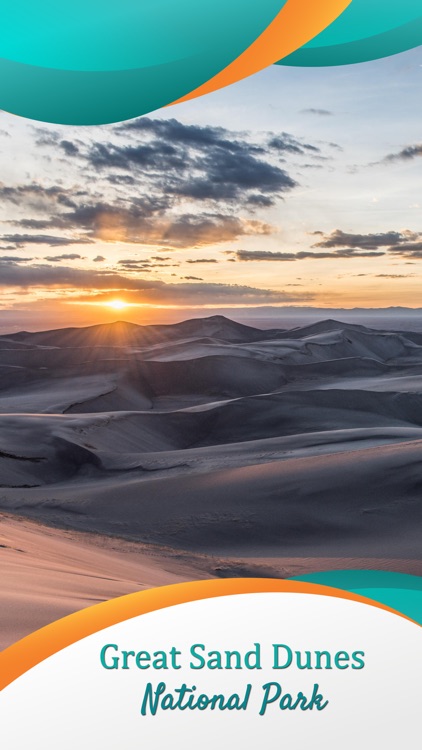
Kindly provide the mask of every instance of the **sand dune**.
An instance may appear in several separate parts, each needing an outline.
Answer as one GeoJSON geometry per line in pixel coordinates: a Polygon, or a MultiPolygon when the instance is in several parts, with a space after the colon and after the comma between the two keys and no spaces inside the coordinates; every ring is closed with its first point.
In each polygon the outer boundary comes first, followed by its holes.
{"type": "Polygon", "coordinates": [[[20,575],[19,606],[28,625],[32,606],[36,623],[84,605],[74,586],[74,560],[80,545],[88,545],[84,594],[88,602],[141,586],[132,570],[121,574],[120,548],[100,563],[92,549],[92,533],[106,535],[116,546],[131,543],[145,566],[164,548],[165,556],[141,584],[212,574],[211,559],[224,559],[223,569],[241,575],[250,572],[252,558],[264,574],[294,569],[293,560],[307,560],[308,569],[318,570],[325,559],[356,560],[406,560],[407,572],[420,566],[422,531],[422,334],[376,330],[329,320],[293,330],[258,330],[217,316],[170,326],[137,326],[127,323],[35,333],[24,332],[0,337],[0,508],[18,518],[31,518],[67,532],[36,527],[32,550],[52,533],[57,555],[47,567],[36,603],[24,581],[30,566],[19,569],[23,559],[0,550],[9,576],[20,575]],[[58,606],[52,591],[57,584],[54,561],[73,550],[58,606]],[[97,566],[107,566],[116,586],[97,586],[97,566]],[[175,575],[181,558],[185,567],[175,575]]]}
{"type": "MultiPolygon", "coordinates": [[[[314,558],[280,557],[262,559],[250,557],[246,560],[232,556],[225,557],[176,552],[170,548],[146,546],[113,538],[52,528],[24,519],[0,514],[0,558],[1,562],[0,593],[1,609],[0,650],[38,628],[75,611],[114,597],[151,587],[205,578],[242,576],[265,577],[285,577],[303,574],[315,570],[314,558]]],[[[422,562],[418,565],[415,560],[379,558],[363,559],[343,558],[318,558],[319,570],[369,568],[422,573],[422,562]]]]}
{"type": "Polygon", "coordinates": [[[56,484],[23,493],[19,490],[2,491],[2,505],[15,512],[66,527],[118,535],[128,539],[198,551],[269,555],[296,553],[301,556],[346,554],[358,557],[385,554],[389,548],[393,556],[418,557],[420,550],[422,515],[421,495],[422,487],[422,440],[316,456],[296,457],[241,467],[193,472],[179,470],[167,476],[151,476],[140,478],[135,471],[129,475],[116,472],[109,476],[80,475],[65,486],[56,484]]]}

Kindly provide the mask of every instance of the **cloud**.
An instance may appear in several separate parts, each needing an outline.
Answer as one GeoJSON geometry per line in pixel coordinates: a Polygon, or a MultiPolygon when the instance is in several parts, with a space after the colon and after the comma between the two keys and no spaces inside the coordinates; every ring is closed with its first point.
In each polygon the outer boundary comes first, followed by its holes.
{"type": "MultiPolygon", "coordinates": [[[[265,148],[252,142],[247,138],[222,128],[207,126],[185,125],[173,119],[165,121],[143,118],[118,127],[117,132],[138,135],[138,143],[120,143],[94,144],[85,157],[96,170],[114,170],[127,172],[132,179],[134,170],[142,175],[142,180],[152,180],[164,193],[197,201],[232,201],[267,206],[274,204],[274,196],[280,195],[294,188],[297,183],[287,172],[271,161],[265,148]],[[268,195],[261,199],[258,192],[268,195]]],[[[313,146],[300,144],[291,136],[283,134],[284,149],[294,153],[302,153],[313,146]]],[[[272,148],[281,149],[281,138],[275,140],[272,148]]]]}
{"type": "Polygon", "coordinates": [[[95,142],[87,131],[81,139],[63,138],[58,130],[36,128],[38,146],[61,152],[72,158],[72,173],[75,184],[44,184],[36,180],[20,185],[0,185],[0,200],[17,208],[6,220],[22,232],[20,240],[23,244],[36,243],[36,236],[52,246],[100,241],[162,246],[164,250],[204,246],[232,241],[247,235],[258,236],[275,231],[266,221],[254,221],[257,211],[266,211],[298,186],[297,180],[280,164],[281,157],[303,155],[321,159],[319,148],[288,133],[263,133],[255,137],[247,132],[240,133],[223,127],[188,125],[173,119],[165,120],[144,117],[106,129],[106,140],[95,142]]]}
{"type": "Polygon", "coordinates": [[[54,266],[41,263],[23,267],[14,262],[4,264],[0,278],[0,287],[19,286],[26,288],[30,287],[57,288],[66,288],[93,289],[97,288],[102,289],[124,288],[124,284],[128,284],[130,289],[130,280],[117,274],[77,268],[54,266]]]}
{"type": "Polygon", "coordinates": [[[61,254],[63,255],[53,256],[48,256],[43,259],[46,260],[50,262],[57,262],[73,260],[80,260],[84,258],[81,255],[77,254],[61,254]]]}
{"type": "Polygon", "coordinates": [[[44,127],[34,126],[33,130],[36,136],[36,145],[41,146],[56,146],[60,139],[59,133],[48,128],[44,127]]]}
{"type": "Polygon", "coordinates": [[[222,201],[239,201],[255,205],[269,206],[274,204],[274,195],[279,195],[293,189],[297,184],[285,171],[248,153],[236,154],[217,152],[203,157],[202,172],[197,176],[192,176],[187,180],[166,188],[173,194],[201,201],[205,200],[222,201]],[[258,190],[272,197],[255,195],[258,190]],[[252,195],[248,195],[250,191],[254,191],[252,195]]]}
{"type": "Polygon", "coordinates": [[[345,246],[349,247],[351,252],[356,250],[360,251],[365,250],[378,250],[382,248],[384,254],[391,254],[405,258],[410,258],[417,259],[422,258],[422,233],[409,230],[397,231],[391,231],[375,234],[356,234],[346,233],[337,229],[330,234],[324,235],[320,232],[314,232],[313,234],[324,238],[312,246],[314,247],[331,248],[340,248],[345,246]]]}
{"type": "Polygon", "coordinates": [[[373,276],[376,278],[387,278],[389,279],[410,278],[414,276],[414,274],[377,274],[373,276]]]}
{"type": "MultiPolygon", "coordinates": [[[[145,134],[154,139],[159,139],[165,142],[193,148],[201,151],[205,148],[216,147],[229,151],[236,151],[242,148],[243,139],[239,135],[219,126],[187,125],[173,118],[169,119],[154,119],[146,117],[142,117],[117,126],[116,131],[120,133],[126,133],[145,134]]],[[[260,153],[264,152],[263,146],[254,146],[255,150],[260,153]]]]}
{"type": "Polygon", "coordinates": [[[389,248],[388,252],[394,253],[403,259],[418,260],[422,259],[422,250],[405,250],[402,252],[396,248],[389,248]]]}
{"type": "Polygon", "coordinates": [[[253,208],[266,208],[271,206],[274,204],[274,200],[270,197],[266,195],[256,194],[251,194],[247,199],[247,205],[253,208]]]}
{"type": "Polygon", "coordinates": [[[214,263],[218,263],[218,259],[200,258],[198,259],[190,259],[186,261],[187,263],[192,264],[196,264],[207,263],[205,264],[214,263]]]}
{"type": "Polygon", "coordinates": [[[130,172],[134,168],[148,171],[163,172],[173,169],[184,172],[188,166],[182,153],[170,143],[158,141],[156,142],[133,145],[126,145],[97,143],[92,146],[87,156],[87,160],[96,169],[117,169],[130,172]]]}
{"type": "MultiPolygon", "coordinates": [[[[169,284],[162,282],[151,282],[150,288],[137,291],[128,291],[124,293],[125,300],[131,303],[169,305],[190,305],[197,306],[223,304],[257,305],[264,304],[281,304],[289,302],[299,302],[311,300],[313,295],[301,293],[281,292],[247,286],[218,284],[191,281],[169,284]]],[[[93,301],[101,303],[109,301],[115,298],[115,294],[104,293],[94,296],[86,296],[78,298],[82,302],[93,301]]]]}
{"type": "Polygon", "coordinates": [[[121,269],[118,270],[123,270],[127,272],[135,272],[139,274],[140,272],[144,273],[146,272],[151,273],[151,268],[148,263],[144,264],[126,262],[122,264],[121,269]]]}
{"type": "Polygon", "coordinates": [[[314,232],[313,235],[322,235],[324,239],[314,244],[313,247],[333,248],[338,247],[346,247],[362,249],[375,249],[399,244],[417,238],[418,234],[407,230],[404,232],[390,231],[382,233],[356,234],[343,232],[342,230],[337,229],[328,235],[324,235],[320,232],[314,232]]]}
{"type": "Polygon", "coordinates": [[[0,288],[17,287],[30,290],[36,287],[53,290],[79,289],[86,293],[76,298],[79,302],[101,302],[113,299],[116,293],[123,294],[125,299],[130,302],[166,305],[237,303],[248,304],[270,303],[275,304],[288,301],[308,299],[311,295],[297,295],[284,292],[241,285],[197,282],[167,284],[161,281],[127,277],[120,274],[103,271],[44,265],[22,266],[18,264],[5,263],[0,276],[0,288]]]}
{"type": "Polygon", "coordinates": [[[289,153],[295,155],[299,155],[310,154],[308,152],[319,153],[321,149],[311,144],[305,143],[284,132],[280,134],[271,136],[268,141],[268,148],[269,148],[279,153],[289,153]]]}
{"type": "Polygon", "coordinates": [[[370,251],[362,252],[356,252],[352,247],[340,250],[335,250],[331,252],[324,252],[302,251],[292,253],[265,251],[252,251],[242,250],[234,251],[233,253],[238,261],[268,261],[289,262],[307,259],[314,260],[324,259],[343,258],[348,259],[352,258],[373,257],[378,257],[384,254],[383,252],[370,251]]]}
{"type": "Polygon", "coordinates": [[[136,184],[135,178],[130,175],[111,174],[106,177],[107,181],[114,185],[122,185],[131,186],[136,184]]]}
{"type": "Polygon", "coordinates": [[[101,255],[97,255],[93,260],[93,262],[98,263],[104,262],[106,259],[105,257],[101,255]]]}
{"type": "Polygon", "coordinates": [[[321,116],[332,116],[333,112],[326,109],[312,108],[307,108],[300,111],[304,114],[311,114],[321,116]]]}
{"type": "Polygon", "coordinates": [[[15,263],[8,263],[2,270],[0,281],[0,287],[19,286],[26,288],[30,287],[90,289],[129,289],[134,288],[131,280],[119,274],[77,268],[54,266],[43,264],[31,265],[24,268],[15,263]]]}
{"type": "Polygon", "coordinates": [[[85,237],[72,238],[60,236],[25,234],[8,234],[0,236],[0,241],[3,241],[11,243],[16,246],[21,247],[30,244],[49,245],[47,246],[55,247],[79,244],[84,244],[91,243],[90,239],[85,237]]]}
{"type": "Polygon", "coordinates": [[[177,215],[166,212],[167,200],[161,196],[156,197],[149,195],[121,205],[103,202],[83,203],[71,210],[56,212],[45,218],[13,220],[13,223],[27,230],[60,230],[83,233],[73,239],[40,235],[22,234],[3,236],[4,241],[19,241],[23,244],[36,242],[54,245],[78,244],[100,240],[106,242],[121,242],[125,243],[166,246],[173,249],[221,243],[234,240],[242,236],[270,234],[275,230],[267,223],[251,219],[239,218],[228,213],[212,212],[188,213],[177,215]]]}
{"type": "Polygon", "coordinates": [[[256,251],[238,250],[233,253],[238,261],[291,261],[296,260],[296,253],[290,253],[266,251],[256,251]]]}
{"type": "Polygon", "coordinates": [[[74,143],[67,140],[62,140],[59,144],[60,146],[64,151],[67,156],[71,156],[72,157],[76,156],[79,152],[79,148],[74,143]]]}
{"type": "Polygon", "coordinates": [[[99,212],[91,229],[91,237],[105,241],[109,241],[151,245],[165,245],[169,248],[177,248],[198,247],[223,243],[235,240],[242,236],[251,235],[268,235],[274,231],[271,226],[262,222],[237,218],[229,215],[219,214],[187,214],[167,219],[145,219],[133,212],[113,210],[109,213],[105,212],[99,212]]]}
{"type": "Polygon", "coordinates": [[[50,209],[56,205],[60,205],[71,208],[75,208],[78,204],[76,199],[89,195],[86,190],[68,190],[59,185],[44,186],[36,182],[32,182],[25,185],[11,186],[0,183],[0,199],[9,202],[18,206],[25,204],[26,208],[30,207],[37,211],[50,209]]]}
{"type": "Polygon", "coordinates": [[[384,162],[409,161],[422,156],[422,144],[416,144],[416,145],[404,147],[401,151],[387,155],[382,161],[384,162]]]}
{"type": "Polygon", "coordinates": [[[119,260],[118,264],[123,270],[132,272],[137,271],[166,267],[176,267],[180,265],[179,263],[168,263],[167,260],[171,260],[170,258],[166,259],[156,258],[146,259],[128,258],[119,260]]]}

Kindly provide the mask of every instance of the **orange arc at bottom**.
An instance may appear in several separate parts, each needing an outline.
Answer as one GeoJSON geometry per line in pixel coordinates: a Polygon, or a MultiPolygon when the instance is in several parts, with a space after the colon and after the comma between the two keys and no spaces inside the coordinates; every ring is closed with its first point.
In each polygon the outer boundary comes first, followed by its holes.
{"type": "Polygon", "coordinates": [[[412,622],[410,618],[386,605],[356,594],[318,584],[276,579],[228,579],[199,581],[160,587],[131,594],[96,605],[72,614],[33,633],[0,653],[0,691],[33,667],[67,647],[97,632],[131,618],[151,612],[186,603],[230,595],[258,593],[285,593],[308,594],[344,599],[369,605],[400,616],[412,622]]]}

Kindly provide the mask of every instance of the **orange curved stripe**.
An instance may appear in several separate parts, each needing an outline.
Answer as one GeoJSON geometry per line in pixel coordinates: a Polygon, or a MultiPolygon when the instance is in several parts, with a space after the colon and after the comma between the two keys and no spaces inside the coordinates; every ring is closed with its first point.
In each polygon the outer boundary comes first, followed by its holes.
{"type": "Polygon", "coordinates": [[[236,59],[218,74],[196,89],[173,103],[174,104],[189,100],[227,86],[260,71],[297,50],[316,36],[333,22],[350,4],[352,0],[291,0],[287,0],[285,5],[264,32],[236,59]]]}
{"type": "Polygon", "coordinates": [[[161,587],[128,595],[93,606],[66,617],[35,632],[0,653],[0,691],[23,674],[57,652],[103,629],[140,615],[176,605],[205,599],[237,594],[282,592],[319,595],[338,598],[366,604],[400,616],[407,620],[415,622],[406,616],[383,604],[356,594],[322,585],[275,579],[228,579],[224,580],[208,580],[161,587]]]}

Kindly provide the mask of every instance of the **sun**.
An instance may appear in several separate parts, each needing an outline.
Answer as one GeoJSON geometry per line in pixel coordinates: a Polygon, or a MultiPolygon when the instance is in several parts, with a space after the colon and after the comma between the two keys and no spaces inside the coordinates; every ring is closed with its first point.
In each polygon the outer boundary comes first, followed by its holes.
{"type": "Polygon", "coordinates": [[[110,307],[115,310],[122,310],[128,307],[130,305],[124,301],[120,299],[115,299],[106,303],[107,306],[110,307]]]}

